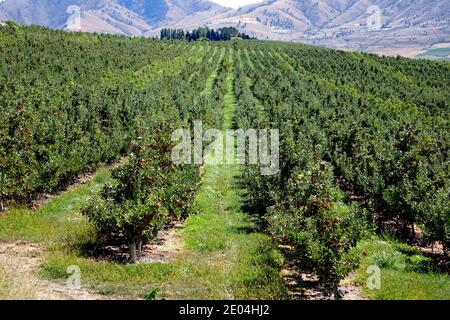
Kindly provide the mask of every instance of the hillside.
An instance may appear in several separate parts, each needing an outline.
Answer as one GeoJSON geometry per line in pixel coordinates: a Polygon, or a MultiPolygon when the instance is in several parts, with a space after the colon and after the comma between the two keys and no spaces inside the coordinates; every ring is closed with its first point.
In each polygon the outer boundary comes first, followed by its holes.
{"type": "Polygon", "coordinates": [[[155,0],[150,2],[141,0],[81,0],[73,1],[65,0],[56,2],[48,0],[23,0],[13,1],[7,0],[0,4],[0,20],[10,19],[26,24],[37,24],[55,28],[66,28],[67,19],[73,14],[67,12],[68,5],[80,5],[80,25],[82,31],[132,35],[157,36],[161,28],[180,28],[191,29],[205,25],[214,28],[233,26],[244,32],[262,39],[268,39],[301,42],[334,48],[413,56],[435,45],[443,45],[450,46],[450,3],[445,0],[419,0],[415,1],[405,0],[308,0],[304,1],[288,0],[268,0],[234,10],[203,0],[155,0]],[[372,31],[366,26],[369,18],[380,12],[381,29],[372,31]]]}
{"type": "Polygon", "coordinates": [[[441,42],[450,42],[450,33],[449,29],[450,21],[450,2],[443,0],[395,1],[340,0],[342,1],[322,0],[297,1],[291,0],[276,0],[248,6],[234,11],[208,22],[213,26],[218,26],[224,24],[233,24],[262,39],[274,39],[300,42],[341,49],[365,51],[390,54],[397,53],[404,55],[414,56],[419,50],[441,42]],[[369,13],[368,9],[374,5],[379,6],[381,17],[381,29],[377,31],[370,31],[367,26],[367,20],[375,11],[369,13]]]}
{"type": "Polygon", "coordinates": [[[25,24],[36,24],[54,28],[65,28],[67,20],[72,14],[66,10],[73,5],[80,7],[81,31],[90,32],[113,33],[131,35],[139,35],[165,25],[171,25],[188,17],[194,17],[199,21],[203,21],[213,13],[223,13],[226,9],[211,2],[199,0],[155,0],[150,2],[141,0],[63,0],[56,3],[52,0],[21,0],[17,1],[6,1],[0,4],[0,20],[10,19],[25,24]]]}

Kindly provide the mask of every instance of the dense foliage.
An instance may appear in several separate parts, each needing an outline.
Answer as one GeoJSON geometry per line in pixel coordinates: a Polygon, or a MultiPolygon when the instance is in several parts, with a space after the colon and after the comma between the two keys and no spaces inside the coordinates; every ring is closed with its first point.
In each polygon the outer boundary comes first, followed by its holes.
{"type": "MultiPolygon", "coordinates": [[[[173,164],[170,157],[173,144],[171,133],[178,128],[190,128],[194,120],[203,120],[205,127],[221,128],[224,116],[222,108],[227,80],[232,72],[237,107],[234,125],[243,129],[280,129],[280,170],[275,176],[261,176],[259,166],[243,166],[243,179],[251,209],[256,211],[274,240],[291,248],[303,265],[315,271],[330,293],[338,294],[339,281],[358,263],[349,253],[370,227],[382,230],[393,226],[398,235],[407,240],[419,229],[427,242],[440,242],[446,251],[450,245],[450,129],[449,125],[450,63],[381,57],[358,53],[348,53],[307,46],[256,41],[210,42],[161,41],[105,35],[72,34],[35,27],[22,27],[9,23],[0,29],[0,206],[6,201],[29,201],[36,193],[53,191],[70,182],[86,169],[126,156],[125,162],[113,171],[114,183],[106,186],[100,198],[94,199],[82,212],[93,224],[101,240],[130,244],[133,252],[141,242],[152,238],[167,221],[186,217],[192,210],[192,202],[201,179],[199,166],[173,164]]],[[[188,33],[181,30],[162,30],[161,39],[200,39],[225,40],[242,36],[235,30],[201,28],[188,33]]]]}
{"type": "Polygon", "coordinates": [[[0,28],[0,102],[0,201],[3,210],[5,201],[29,202],[38,192],[49,192],[69,183],[87,169],[128,155],[126,163],[114,170],[115,184],[105,188],[102,198],[94,200],[83,212],[94,225],[103,241],[117,240],[132,243],[153,237],[157,230],[167,221],[185,216],[193,199],[199,177],[198,168],[175,167],[171,164],[170,153],[172,146],[170,137],[173,130],[188,125],[191,120],[201,119],[207,124],[219,123],[222,110],[212,109],[221,93],[200,96],[205,80],[213,70],[222,52],[220,48],[189,47],[178,45],[174,47],[161,42],[122,37],[64,33],[37,27],[20,27],[12,22],[0,28]]]}
{"type": "Polygon", "coordinates": [[[348,53],[305,46],[289,45],[263,46],[258,43],[241,50],[241,62],[249,64],[237,72],[236,91],[239,97],[238,122],[239,127],[271,127],[281,129],[281,173],[275,177],[258,176],[256,168],[246,168],[245,177],[253,206],[262,213],[267,222],[269,230],[279,242],[293,244],[300,252],[312,258],[311,266],[335,289],[339,279],[345,275],[344,266],[353,263],[345,254],[355,245],[367,221],[374,222],[380,229],[394,221],[399,235],[407,239],[420,227],[430,242],[440,241],[446,249],[450,245],[449,122],[449,99],[450,65],[446,63],[419,61],[400,58],[382,58],[356,53],[348,53]]]}
{"type": "Polygon", "coordinates": [[[0,28],[0,186],[1,199],[28,200],[37,192],[48,192],[70,181],[78,174],[100,162],[107,162],[127,153],[127,146],[137,127],[136,119],[146,111],[150,102],[145,90],[137,88],[154,76],[154,70],[163,65],[166,58],[175,59],[178,53],[156,42],[112,36],[82,35],[51,31],[39,27],[21,28],[12,23],[0,28]]]}
{"type": "MultiPolygon", "coordinates": [[[[82,211],[94,225],[103,242],[129,243],[131,260],[136,260],[135,252],[139,252],[143,242],[153,239],[161,228],[168,222],[186,218],[191,210],[200,181],[199,167],[195,165],[174,165],[170,154],[175,144],[171,138],[172,132],[183,127],[189,127],[193,120],[202,120],[205,126],[218,125],[217,120],[221,118],[221,110],[212,109],[222,98],[220,94],[201,94],[208,75],[213,72],[213,65],[200,58],[197,68],[203,72],[197,74],[189,68],[183,68],[178,74],[153,81],[146,89],[147,94],[153,100],[140,127],[137,139],[131,142],[131,154],[126,163],[113,171],[114,184],[106,186],[100,199],[95,199],[82,211]]],[[[223,77],[217,77],[217,83],[223,82],[223,77]]]]}
{"type": "Polygon", "coordinates": [[[205,40],[205,39],[213,41],[226,41],[230,40],[234,38],[239,38],[247,40],[252,39],[256,39],[244,33],[239,32],[237,28],[231,27],[225,27],[217,29],[217,30],[206,27],[200,27],[200,28],[185,32],[184,29],[171,29],[163,28],[160,33],[160,40],[185,40],[190,41],[205,40]]]}

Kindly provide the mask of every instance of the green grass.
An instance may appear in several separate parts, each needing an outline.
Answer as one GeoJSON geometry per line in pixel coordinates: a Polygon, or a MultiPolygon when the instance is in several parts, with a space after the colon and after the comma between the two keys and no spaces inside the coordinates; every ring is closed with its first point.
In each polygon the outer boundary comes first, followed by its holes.
{"type": "Polygon", "coordinates": [[[227,92],[225,96],[224,97],[224,116],[223,125],[224,129],[232,128],[233,120],[236,109],[236,99],[234,93],[234,76],[233,72],[229,72],[226,81],[227,88],[227,92]]]}
{"type": "Polygon", "coordinates": [[[111,180],[110,170],[104,168],[97,171],[92,179],[89,183],[76,187],[69,191],[53,197],[36,210],[21,208],[12,208],[4,217],[0,218],[0,241],[12,241],[21,240],[33,242],[57,243],[69,235],[79,234],[88,231],[89,225],[87,221],[80,213],[80,208],[94,195],[99,193],[102,187],[106,182],[111,180]]]}
{"type": "Polygon", "coordinates": [[[154,289],[159,287],[161,282],[168,278],[172,272],[172,266],[167,264],[158,263],[148,264],[120,264],[79,257],[74,254],[64,252],[56,251],[48,255],[41,267],[41,276],[50,279],[63,281],[67,277],[66,270],[68,266],[76,265],[80,268],[82,285],[90,288],[101,294],[109,295],[114,294],[131,297],[139,297],[143,298],[154,289]]]}
{"type": "Polygon", "coordinates": [[[255,231],[256,225],[255,221],[241,210],[243,190],[237,186],[239,171],[239,166],[206,166],[203,186],[197,197],[196,206],[200,214],[188,218],[186,226],[181,235],[185,242],[185,250],[173,263],[173,273],[170,277],[170,281],[162,287],[161,296],[167,299],[281,299],[287,297],[285,288],[279,276],[279,271],[283,258],[268,236],[260,234],[255,231]]]}
{"type": "Polygon", "coordinates": [[[418,253],[416,249],[409,246],[390,239],[382,239],[375,237],[360,242],[353,253],[361,257],[361,264],[356,273],[357,275],[356,279],[357,283],[361,285],[365,293],[369,298],[379,300],[450,300],[450,276],[447,274],[435,273],[431,270],[430,261],[418,253]],[[372,290],[367,287],[366,283],[369,276],[367,270],[370,265],[376,265],[380,267],[381,271],[381,288],[372,290]]]}

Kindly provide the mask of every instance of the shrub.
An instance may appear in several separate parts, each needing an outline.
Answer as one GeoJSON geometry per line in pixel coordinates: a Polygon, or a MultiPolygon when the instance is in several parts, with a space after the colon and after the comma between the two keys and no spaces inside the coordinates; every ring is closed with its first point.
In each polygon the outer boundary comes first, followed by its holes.
{"type": "Polygon", "coordinates": [[[381,268],[387,268],[397,270],[401,270],[405,269],[406,265],[406,263],[405,256],[398,252],[397,251],[385,250],[386,251],[381,251],[374,254],[373,259],[373,263],[377,265],[381,268]]]}
{"type": "Polygon", "coordinates": [[[432,260],[429,258],[425,257],[421,255],[414,255],[407,258],[407,262],[406,269],[407,271],[418,272],[427,272],[431,271],[432,267],[432,260]]]}

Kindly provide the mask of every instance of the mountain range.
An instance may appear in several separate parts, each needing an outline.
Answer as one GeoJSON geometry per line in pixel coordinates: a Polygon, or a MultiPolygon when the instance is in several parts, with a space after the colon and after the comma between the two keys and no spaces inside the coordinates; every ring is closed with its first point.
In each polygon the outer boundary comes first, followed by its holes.
{"type": "Polygon", "coordinates": [[[192,29],[204,25],[214,28],[226,26],[233,26],[246,33],[261,39],[267,39],[300,42],[341,49],[413,56],[431,47],[450,47],[450,1],[446,0],[267,0],[237,9],[227,8],[206,0],[4,0],[0,1],[0,21],[13,20],[23,24],[34,24],[63,29],[73,29],[73,21],[78,21],[78,29],[87,32],[112,33],[134,36],[158,36],[161,28],[177,28],[192,29]]]}

